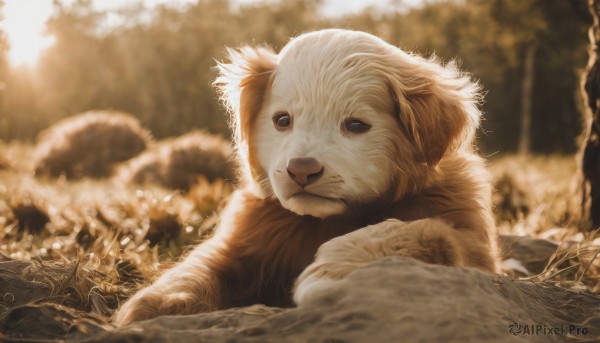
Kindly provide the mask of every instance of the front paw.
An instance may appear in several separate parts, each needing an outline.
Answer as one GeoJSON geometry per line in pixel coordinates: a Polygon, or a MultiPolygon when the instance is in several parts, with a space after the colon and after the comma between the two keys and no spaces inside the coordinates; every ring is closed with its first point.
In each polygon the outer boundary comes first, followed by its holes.
{"type": "Polygon", "coordinates": [[[401,255],[407,255],[411,252],[403,247],[403,242],[408,239],[404,228],[413,224],[394,220],[387,220],[383,222],[365,227],[342,236],[331,239],[320,246],[315,256],[315,261],[299,276],[299,282],[309,275],[316,275],[322,278],[337,280],[344,278],[350,272],[368,263],[386,256],[401,255]]]}
{"type": "Polygon", "coordinates": [[[151,286],[140,291],[131,298],[118,310],[113,319],[113,323],[117,326],[124,326],[136,321],[140,321],[149,319],[164,315],[189,314],[211,311],[212,309],[209,303],[192,292],[170,290],[162,287],[151,286]]]}
{"type": "Polygon", "coordinates": [[[334,238],[321,245],[316,254],[314,262],[303,271],[296,281],[293,298],[296,304],[300,305],[322,290],[330,288],[353,271],[373,261],[386,256],[386,252],[381,248],[381,240],[386,238],[405,223],[395,220],[388,220],[383,222],[363,228],[342,236],[334,238]]]}
{"type": "Polygon", "coordinates": [[[435,219],[427,219],[410,222],[403,222],[396,220],[389,220],[357,230],[348,234],[333,239],[323,244],[318,250],[314,262],[303,271],[297,280],[294,295],[294,301],[298,304],[304,303],[309,296],[330,287],[353,271],[367,264],[387,256],[403,256],[412,257],[433,264],[458,265],[462,264],[458,250],[458,246],[452,234],[453,229],[443,222],[435,219]]]}
{"type": "Polygon", "coordinates": [[[361,230],[361,236],[353,237],[355,242],[361,238],[362,249],[370,252],[371,261],[387,256],[403,256],[412,257],[427,263],[454,266],[463,265],[455,230],[443,221],[436,219],[426,219],[409,222],[403,222],[392,219],[363,228],[348,235],[353,235],[361,230]]]}

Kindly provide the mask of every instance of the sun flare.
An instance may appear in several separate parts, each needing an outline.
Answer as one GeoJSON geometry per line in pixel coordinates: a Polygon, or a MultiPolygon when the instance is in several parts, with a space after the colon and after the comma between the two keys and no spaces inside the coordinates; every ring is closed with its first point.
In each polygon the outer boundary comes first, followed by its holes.
{"type": "Polygon", "coordinates": [[[15,66],[22,65],[33,66],[36,64],[40,54],[44,49],[53,45],[55,41],[55,37],[46,35],[44,31],[46,21],[52,13],[52,5],[50,1],[28,0],[6,0],[4,8],[4,20],[2,24],[2,28],[6,33],[10,46],[8,55],[10,63],[15,66]]]}

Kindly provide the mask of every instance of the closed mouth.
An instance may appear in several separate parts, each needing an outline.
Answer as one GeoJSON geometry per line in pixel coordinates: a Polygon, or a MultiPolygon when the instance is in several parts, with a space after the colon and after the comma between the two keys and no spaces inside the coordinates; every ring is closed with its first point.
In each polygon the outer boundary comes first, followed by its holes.
{"type": "Polygon", "coordinates": [[[333,198],[320,195],[313,193],[302,191],[300,192],[295,193],[289,198],[294,198],[307,199],[314,198],[331,201],[339,201],[344,202],[342,199],[338,198],[333,198]]]}

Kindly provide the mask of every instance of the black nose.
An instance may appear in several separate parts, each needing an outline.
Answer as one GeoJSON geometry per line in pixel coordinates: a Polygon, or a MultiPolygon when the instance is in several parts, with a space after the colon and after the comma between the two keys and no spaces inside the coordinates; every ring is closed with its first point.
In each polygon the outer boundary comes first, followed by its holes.
{"type": "Polygon", "coordinates": [[[287,169],[289,175],[294,181],[296,183],[301,186],[305,186],[318,180],[323,174],[324,169],[323,165],[313,158],[295,158],[290,160],[288,164],[287,169]]]}

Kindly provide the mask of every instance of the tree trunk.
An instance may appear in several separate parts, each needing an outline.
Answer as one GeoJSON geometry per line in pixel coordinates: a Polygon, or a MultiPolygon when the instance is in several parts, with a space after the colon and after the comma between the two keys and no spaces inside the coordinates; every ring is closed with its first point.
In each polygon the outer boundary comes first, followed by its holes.
{"type": "Polygon", "coordinates": [[[582,150],[581,166],[582,176],[582,204],[582,219],[590,224],[589,229],[600,227],[600,62],[598,52],[600,41],[600,0],[588,0],[589,8],[594,20],[592,25],[589,30],[590,45],[589,50],[589,58],[584,78],[584,96],[586,99],[586,109],[584,125],[584,138],[582,150]]]}
{"type": "Polygon", "coordinates": [[[534,81],[535,77],[535,55],[537,48],[537,42],[534,41],[529,43],[525,54],[524,65],[524,73],[521,86],[522,101],[521,102],[521,123],[518,148],[519,154],[526,154],[530,153],[531,131],[532,105],[534,81]]]}

